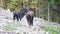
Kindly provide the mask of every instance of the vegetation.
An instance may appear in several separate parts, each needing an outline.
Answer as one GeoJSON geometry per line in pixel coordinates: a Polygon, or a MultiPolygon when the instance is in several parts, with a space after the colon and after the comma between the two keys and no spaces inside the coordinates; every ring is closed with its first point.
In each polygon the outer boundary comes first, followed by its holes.
{"type": "Polygon", "coordinates": [[[16,24],[11,24],[4,27],[6,30],[15,30],[17,26],[16,24]]]}
{"type": "Polygon", "coordinates": [[[59,18],[60,20],[59,16],[60,18],[59,14],[60,16],[59,11],[60,13],[59,8],[60,10],[59,6],[60,8],[59,4],[60,6],[60,0],[50,0],[49,3],[50,7],[49,5],[50,9],[50,19],[54,22],[59,22],[60,24],[59,20],[60,22],[59,18]]]}
{"type": "Polygon", "coordinates": [[[60,28],[56,28],[51,26],[44,26],[44,28],[47,32],[48,31],[53,34],[59,34],[60,32],[60,28]]]}

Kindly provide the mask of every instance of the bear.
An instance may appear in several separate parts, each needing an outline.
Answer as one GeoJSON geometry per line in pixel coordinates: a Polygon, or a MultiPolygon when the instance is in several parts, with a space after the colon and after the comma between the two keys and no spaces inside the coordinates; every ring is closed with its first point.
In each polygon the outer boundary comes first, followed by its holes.
{"type": "Polygon", "coordinates": [[[20,10],[19,15],[20,20],[23,18],[28,11],[26,8],[24,8],[20,10]]]}
{"type": "Polygon", "coordinates": [[[18,22],[19,20],[19,11],[17,10],[16,9],[13,13],[13,18],[14,22],[16,18],[18,22]]]}
{"type": "Polygon", "coordinates": [[[26,8],[22,8],[21,10],[16,10],[13,12],[13,16],[14,22],[16,18],[18,22],[20,20],[21,22],[21,20],[25,15],[28,11],[26,8]]]}
{"type": "Polygon", "coordinates": [[[26,18],[29,25],[29,26],[33,26],[33,23],[34,15],[33,11],[28,11],[26,14],[26,18]]]}

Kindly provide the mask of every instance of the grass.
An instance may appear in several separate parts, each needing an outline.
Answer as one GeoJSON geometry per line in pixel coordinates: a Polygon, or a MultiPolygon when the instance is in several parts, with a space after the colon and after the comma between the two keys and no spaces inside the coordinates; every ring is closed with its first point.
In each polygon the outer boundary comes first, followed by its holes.
{"type": "Polygon", "coordinates": [[[14,24],[10,24],[10,25],[3,27],[7,30],[15,30],[16,29],[16,25],[14,24]]]}
{"type": "Polygon", "coordinates": [[[60,32],[59,33],[60,29],[59,27],[57,30],[57,28],[49,26],[45,26],[44,28],[47,32],[48,31],[53,34],[59,34],[60,32]]]}

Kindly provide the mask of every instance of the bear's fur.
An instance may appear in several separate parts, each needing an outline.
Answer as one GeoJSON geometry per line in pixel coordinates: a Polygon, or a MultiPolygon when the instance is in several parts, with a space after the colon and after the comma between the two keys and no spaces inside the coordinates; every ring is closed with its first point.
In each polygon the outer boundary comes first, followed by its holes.
{"type": "Polygon", "coordinates": [[[18,22],[19,20],[19,13],[18,15],[19,11],[15,10],[13,13],[13,20],[15,21],[16,18],[17,20],[18,22]]]}
{"type": "Polygon", "coordinates": [[[26,8],[24,8],[20,10],[15,10],[13,13],[13,18],[15,22],[15,20],[16,18],[18,22],[20,18],[20,21],[25,15],[28,11],[26,8]]]}
{"type": "Polygon", "coordinates": [[[33,23],[34,15],[33,11],[28,11],[26,14],[26,18],[30,27],[31,24],[33,27],[33,23]]]}

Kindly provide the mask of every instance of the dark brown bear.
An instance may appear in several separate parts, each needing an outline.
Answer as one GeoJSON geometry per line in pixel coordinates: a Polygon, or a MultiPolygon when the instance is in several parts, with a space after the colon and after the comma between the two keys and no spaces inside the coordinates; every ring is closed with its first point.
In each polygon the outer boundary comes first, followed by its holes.
{"type": "Polygon", "coordinates": [[[19,20],[19,14],[18,16],[19,11],[15,10],[13,13],[13,18],[14,22],[16,18],[18,22],[19,20]]]}
{"type": "Polygon", "coordinates": [[[13,16],[14,22],[16,18],[18,22],[20,20],[25,16],[25,14],[29,11],[25,8],[24,8],[20,10],[16,10],[13,12],[13,16]]]}
{"type": "Polygon", "coordinates": [[[26,15],[26,18],[28,22],[29,26],[33,26],[33,23],[34,15],[33,11],[28,11],[26,15]]]}

